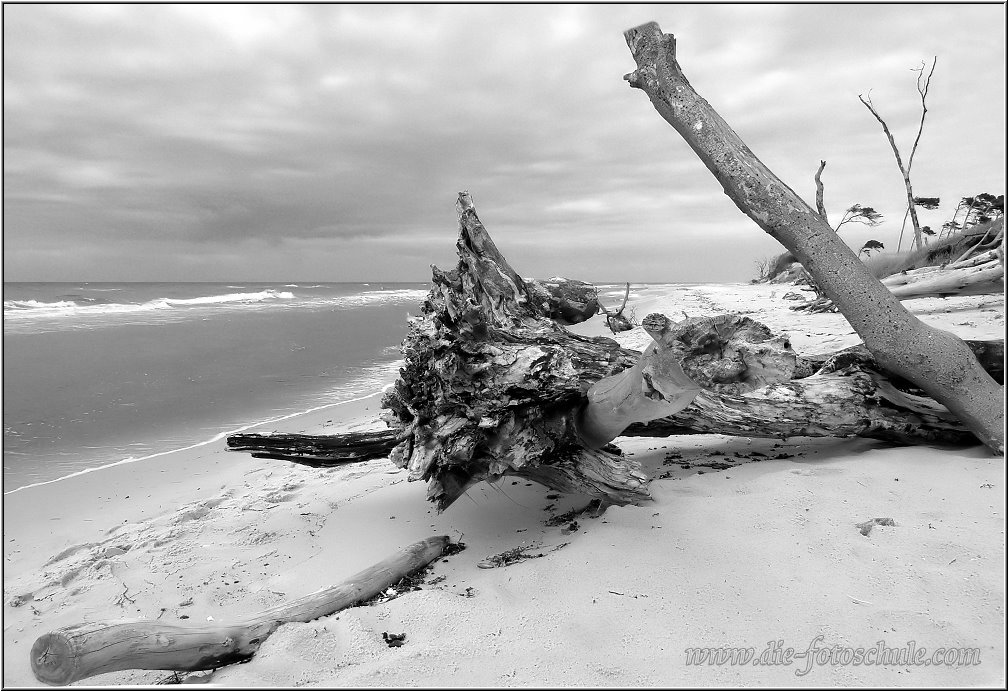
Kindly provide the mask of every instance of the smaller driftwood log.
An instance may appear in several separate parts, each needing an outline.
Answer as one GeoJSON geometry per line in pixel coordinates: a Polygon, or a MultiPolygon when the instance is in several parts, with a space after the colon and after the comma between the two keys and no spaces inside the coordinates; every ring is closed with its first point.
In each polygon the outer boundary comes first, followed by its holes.
{"type": "Polygon", "coordinates": [[[194,671],[213,669],[251,658],[266,638],[284,623],[309,621],[332,614],[371,598],[442,555],[449,542],[448,536],[435,536],[415,543],[386,559],[356,574],[340,584],[272,608],[240,622],[198,626],[141,620],[118,622],[83,623],[47,633],[37,639],[30,652],[31,667],[37,679],[51,685],[63,685],[99,674],[127,669],[194,671]]]}
{"type": "Polygon", "coordinates": [[[395,430],[380,430],[365,432],[345,432],[333,435],[278,434],[267,435],[255,434],[234,434],[227,438],[228,450],[249,452],[254,457],[289,461],[312,467],[325,467],[387,457],[392,447],[400,441],[395,430]]]}

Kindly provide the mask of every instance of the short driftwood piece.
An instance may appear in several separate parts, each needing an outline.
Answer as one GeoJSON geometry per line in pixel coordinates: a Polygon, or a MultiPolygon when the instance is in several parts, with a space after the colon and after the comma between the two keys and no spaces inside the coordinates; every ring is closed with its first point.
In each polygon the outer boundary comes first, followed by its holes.
{"type": "Polygon", "coordinates": [[[442,555],[449,542],[449,536],[435,536],[416,542],[392,556],[356,574],[340,584],[272,608],[239,622],[197,626],[144,620],[85,623],[59,629],[38,637],[31,650],[31,667],[37,679],[51,685],[63,685],[99,674],[126,669],[193,671],[213,669],[244,660],[254,655],[264,640],[284,623],[309,621],[332,614],[371,598],[442,555]]]}

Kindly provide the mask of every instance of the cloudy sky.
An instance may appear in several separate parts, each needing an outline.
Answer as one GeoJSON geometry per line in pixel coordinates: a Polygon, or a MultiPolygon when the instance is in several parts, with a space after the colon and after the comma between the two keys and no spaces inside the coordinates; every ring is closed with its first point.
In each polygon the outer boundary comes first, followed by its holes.
{"type": "Polygon", "coordinates": [[[646,96],[621,80],[634,66],[621,31],[654,18],[677,38],[679,61],[690,81],[773,171],[814,204],[814,171],[825,158],[826,203],[833,219],[854,202],[875,206],[887,219],[878,229],[841,231],[855,248],[871,237],[894,249],[905,209],[902,180],[881,128],[856,97],[867,90],[907,154],[921,115],[913,68],[937,55],[926,124],[912,172],[917,196],[941,196],[942,210],[922,213],[922,222],[939,228],[962,195],[1005,192],[1005,11],[1004,5],[395,6],[11,5],[4,6],[4,281],[226,280],[427,281],[430,264],[454,265],[455,193],[469,188],[485,224],[520,274],[543,277],[558,274],[594,281],[747,281],[756,258],[782,250],[735,207],[680,137],[657,115],[646,96]]]}

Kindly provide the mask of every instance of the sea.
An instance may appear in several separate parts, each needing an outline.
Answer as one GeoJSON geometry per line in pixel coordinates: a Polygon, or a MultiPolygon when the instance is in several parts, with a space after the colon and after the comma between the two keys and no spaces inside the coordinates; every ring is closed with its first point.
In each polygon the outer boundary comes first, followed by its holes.
{"type": "Polygon", "coordinates": [[[122,462],[136,462],[198,444],[221,442],[229,432],[374,394],[395,377],[402,362],[399,346],[406,334],[408,316],[418,314],[429,287],[426,283],[3,283],[3,489],[4,493],[122,462]]]}

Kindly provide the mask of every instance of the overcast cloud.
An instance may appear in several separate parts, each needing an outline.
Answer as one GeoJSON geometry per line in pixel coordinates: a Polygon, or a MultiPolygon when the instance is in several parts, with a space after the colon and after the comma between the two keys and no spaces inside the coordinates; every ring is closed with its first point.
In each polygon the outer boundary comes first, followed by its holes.
{"type": "Polygon", "coordinates": [[[768,166],[811,203],[818,160],[826,159],[826,204],[834,218],[855,201],[873,206],[887,216],[879,229],[842,231],[852,246],[874,237],[894,249],[905,209],[902,181],[881,128],[856,97],[867,90],[907,154],[921,116],[913,68],[937,55],[925,130],[912,168],[916,195],[942,197],[942,209],[921,214],[935,228],[950,217],[959,196],[1005,192],[1005,5],[729,5],[651,6],[8,5],[4,7],[4,280],[222,280],[315,281],[428,280],[430,264],[454,265],[455,194],[469,188],[485,224],[520,274],[541,277],[557,274],[597,281],[747,281],[756,258],[782,249],[739,211],[680,137],[621,76],[635,68],[621,31],[654,18],[677,39],[679,61],[691,82],[768,166]]]}

